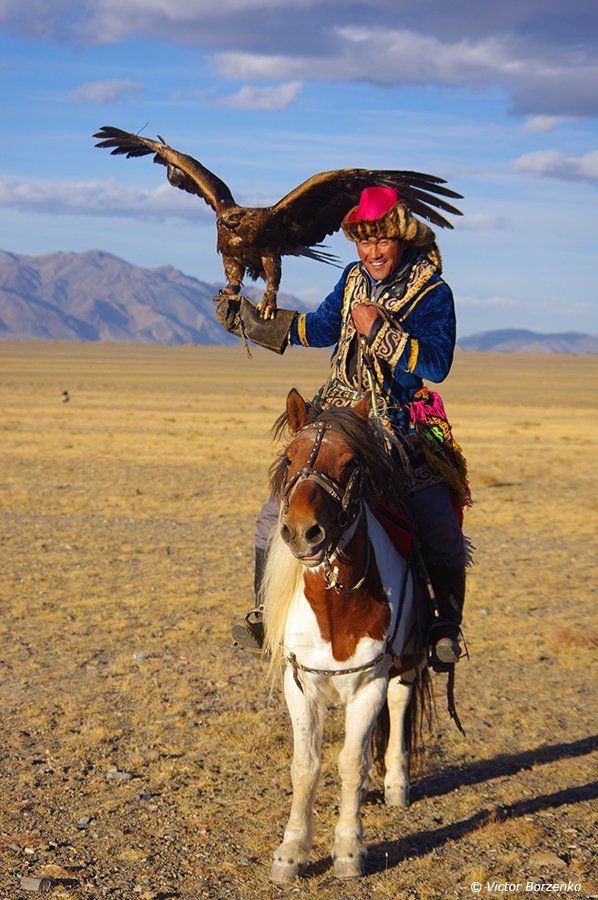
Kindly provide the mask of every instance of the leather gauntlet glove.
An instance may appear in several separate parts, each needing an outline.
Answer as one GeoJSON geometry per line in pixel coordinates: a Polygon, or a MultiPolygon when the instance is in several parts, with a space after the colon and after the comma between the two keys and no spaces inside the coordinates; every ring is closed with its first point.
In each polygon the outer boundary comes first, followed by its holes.
{"type": "Polygon", "coordinates": [[[262,319],[255,305],[243,296],[240,302],[240,314],[247,338],[260,346],[283,355],[288,343],[289,332],[297,311],[292,310],[277,309],[275,318],[266,320],[262,319]]]}
{"type": "Polygon", "coordinates": [[[217,302],[216,311],[216,317],[219,323],[230,333],[241,336],[241,331],[239,321],[240,306],[241,304],[240,299],[220,294],[212,298],[217,302]]]}

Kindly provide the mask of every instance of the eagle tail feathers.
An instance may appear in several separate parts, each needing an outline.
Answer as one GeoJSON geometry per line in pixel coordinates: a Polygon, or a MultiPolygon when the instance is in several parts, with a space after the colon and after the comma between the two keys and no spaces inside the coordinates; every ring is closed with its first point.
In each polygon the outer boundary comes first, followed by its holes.
{"type": "Polygon", "coordinates": [[[290,249],[284,249],[284,255],[300,256],[308,258],[339,268],[343,268],[342,264],[338,256],[328,251],[325,245],[319,244],[312,247],[300,246],[290,249]]]}

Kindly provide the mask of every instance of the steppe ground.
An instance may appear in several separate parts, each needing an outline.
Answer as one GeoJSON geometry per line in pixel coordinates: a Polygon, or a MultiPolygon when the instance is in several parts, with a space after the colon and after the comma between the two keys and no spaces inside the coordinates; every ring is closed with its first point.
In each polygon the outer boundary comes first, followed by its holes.
{"type": "Polygon", "coordinates": [[[472,660],[459,664],[456,699],[468,737],[462,739],[446,715],[443,677],[435,677],[438,717],[416,780],[413,805],[405,813],[384,808],[377,776],[363,807],[369,851],[367,878],[339,885],[332,877],[329,857],[338,791],[336,767],[342,732],[339,711],[330,711],[316,818],[316,843],[308,876],[285,892],[268,884],[270,853],[280,839],[290,803],[290,727],[279,690],[269,699],[261,658],[230,648],[230,622],[251,604],[254,517],[267,492],[267,469],[274,452],[267,432],[292,384],[309,396],[324,378],[328,355],[313,351],[290,351],[282,359],[257,351],[249,361],[241,348],[223,348],[2,343],[0,347],[1,472],[2,708],[0,898],[33,897],[19,888],[21,876],[52,875],[55,897],[174,898],[431,898],[470,897],[472,881],[516,882],[579,883],[575,897],[596,894],[592,860],[595,695],[589,669],[597,634],[593,618],[596,505],[596,357],[459,354],[443,393],[456,433],[468,453],[476,503],[465,524],[478,552],[469,580],[466,632],[472,660]],[[64,405],[59,395],[66,387],[72,399],[64,405]]]}

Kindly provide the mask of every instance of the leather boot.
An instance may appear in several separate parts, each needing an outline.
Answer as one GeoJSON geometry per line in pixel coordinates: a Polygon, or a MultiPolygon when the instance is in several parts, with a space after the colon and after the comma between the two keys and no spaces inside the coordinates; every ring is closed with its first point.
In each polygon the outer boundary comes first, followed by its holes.
{"type": "Polygon", "coordinates": [[[241,646],[255,650],[261,650],[264,642],[263,608],[261,604],[260,594],[266,563],[267,551],[256,546],[255,555],[254,589],[256,600],[256,606],[232,626],[231,633],[234,646],[241,646]]]}
{"type": "Polygon", "coordinates": [[[465,566],[449,567],[431,566],[428,570],[434,591],[438,614],[430,630],[430,640],[432,663],[438,662],[444,665],[454,665],[463,654],[459,639],[461,632],[460,627],[465,596],[465,566]]]}

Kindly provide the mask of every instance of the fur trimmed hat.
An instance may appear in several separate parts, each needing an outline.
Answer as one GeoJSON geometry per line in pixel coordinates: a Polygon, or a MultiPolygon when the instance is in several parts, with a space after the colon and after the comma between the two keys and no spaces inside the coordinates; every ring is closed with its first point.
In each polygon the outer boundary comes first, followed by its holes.
{"type": "Polygon", "coordinates": [[[397,239],[421,248],[433,247],[435,240],[435,235],[431,228],[414,216],[404,203],[399,201],[397,191],[393,188],[374,186],[362,190],[359,205],[350,210],[341,223],[342,230],[349,240],[355,242],[372,238],[379,239],[397,239]]]}

